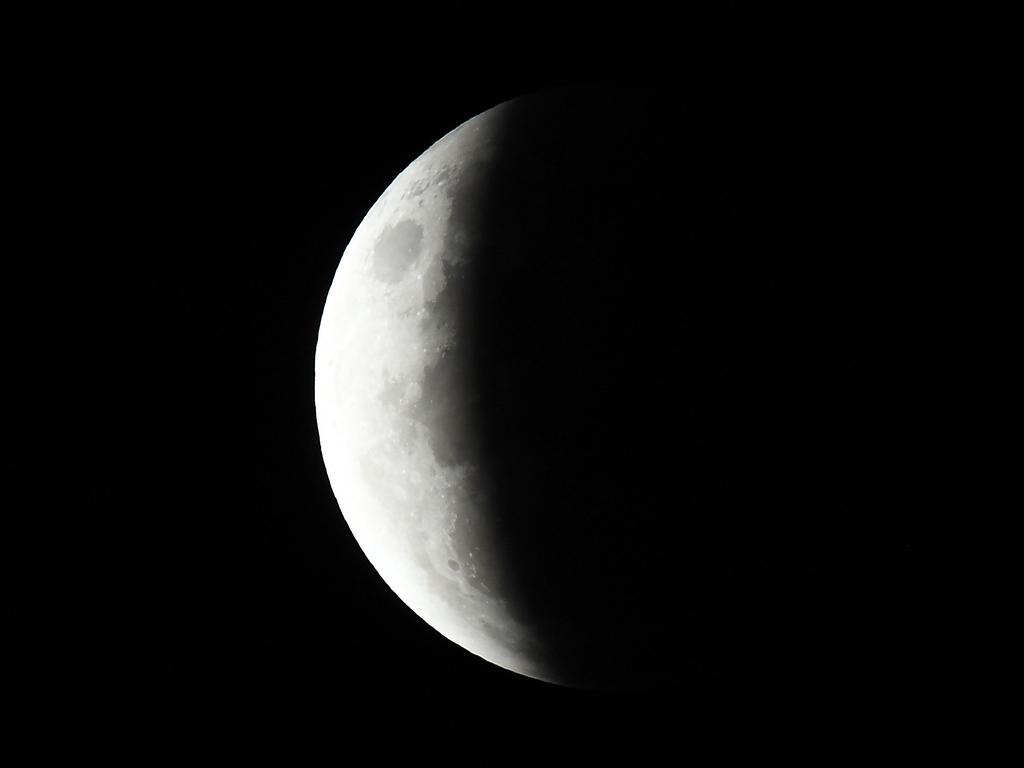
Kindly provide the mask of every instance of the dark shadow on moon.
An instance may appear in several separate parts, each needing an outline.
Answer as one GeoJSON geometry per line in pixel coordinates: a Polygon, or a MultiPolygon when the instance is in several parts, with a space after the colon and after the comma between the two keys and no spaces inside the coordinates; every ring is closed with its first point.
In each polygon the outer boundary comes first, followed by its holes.
{"type": "Polygon", "coordinates": [[[460,312],[460,342],[468,384],[481,468],[494,497],[487,521],[508,580],[502,583],[510,614],[541,637],[554,679],[584,687],[641,687],[753,667],[789,642],[779,623],[801,613],[800,563],[776,522],[785,493],[774,481],[779,469],[770,439],[786,426],[761,407],[771,339],[780,327],[779,294],[762,290],[773,270],[760,263],[738,273],[727,255],[759,246],[734,220],[739,205],[752,232],[771,231],[772,177],[754,175],[743,189],[733,187],[744,163],[758,159],[737,148],[743,122],[717,117],[709,101],[701,129],[690,125],[648,94],[580,92],[523,99],[506,108],[499,153],[473,214],[484,237],[470,259],[466,309],[460,312]]]}

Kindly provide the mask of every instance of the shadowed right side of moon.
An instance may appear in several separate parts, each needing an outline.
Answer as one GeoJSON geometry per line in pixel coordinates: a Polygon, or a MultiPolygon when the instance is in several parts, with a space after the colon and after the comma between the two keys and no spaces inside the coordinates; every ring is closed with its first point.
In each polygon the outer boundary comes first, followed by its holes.
{"type": "Polygon", "coordinates": [[[766,190],[736,189],[738,154],[711,114],[671,119],[672,105],[657,102],[658,94],[592,91],[531,96],[506,109],[499,160],[492,174],[482,213],[488,235],[473,276],[472,310],[465,326],[478,360],[472,373],[480,400],[481,453],[494,489],[494,531],[509,573],[510,609],[526,624],[539,628],[558,679],[588,688],[651,685],[680,674],[701,674],[745,652],[738,633],[759,633],[779,618],[763,600],[762,561],[750,551],[765,533],[749,516],[750,506],[766,504],[757,475],[758,427],[736,408],[743,399],[742,336],[750,331],[738,312],[756,312],[749,304],[752,277],[729,268],[737,251],[751,246],[735,208],[766,190]]]}
{"type": "MultiPolygon", "coordinates": [[[[920,278],[890,250],[884,183],[873,200],[863,199],[865,166],[854,133],[831,140],[829,123],[814,105],[773,111],[767,102],[696,94],[681,104],[654,90],[591,90],[528,97],[506,107],[499,158],[481,202],[482,247],[473,269],[466,343],[473,348],[481,453],[497,505],[493,521],[509,580],[510,610],[543,637],[557,679],[583,687],[646,687],[687,680],[699,685],[753,671],[770,659],[815,652],[840,638],[854,646],[867,637],[852,617],[861,609],[899,614],[892,547],[929,497],[940,495],[942,464],[919,459],[938,444],[920,439],[918,376],[941,375],[941,362],[925,356],[943,328],[921,321],[946,287],[920,278]]],[[[871,168],[882,181],[894,168],[871,168]]]]}

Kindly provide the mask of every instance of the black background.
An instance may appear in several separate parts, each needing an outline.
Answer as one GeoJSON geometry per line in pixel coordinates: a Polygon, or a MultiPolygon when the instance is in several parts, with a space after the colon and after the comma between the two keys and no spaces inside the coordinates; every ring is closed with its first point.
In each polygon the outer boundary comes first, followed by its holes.
{"type": "MultiPolygon", "coordinates": [[[[630,15],[599,5],[584,12],[514,8],[457,14],[386,12],[93,15],[38,15],[14,26],[22,59],[13,71],[27,98],[11,98],[17,234],[11,252],[8,434],[14,437],[8,596],[14,650],[8,657],[20,761],[108,754],[137,765],[241,762],[302,764],[319,758],[377,764],[396,758],[463,763],[627,756],[640,764],[669,754],[707,764],[801,756],[841,765],[944,748],[949,736],[962,736],[974,755],[999,749],[1016,708],[1006,703],[1012,561],[1019,547],[1010,522],[1015,495],[1009,324],[1013,277],[999,257],[1010,209],[999,182],[1010,137],[996,19],[981,29],[957,19],[727,17],[721,25],[659,13],[630,15]],[[467,654],[427,627],[390,592],[359,552],[337,509],[320,457],[312,399],[312,363],[320,312],[340,254],[370,204],[405,165],[450,128],[501,101],[542,88],[604,78],[657,84],[683,110],[693,94],[741,93],[806,142],[804,180],[818,179],[824,200],[809,238],[842,252],[841,225],[895,209],[885,235],[911,243],[915,262],[886,262],[887,285],[918,285],[916,264],[935,253],[936,277],[908,295],[936,316],[927,343],[892,341],[886,360],[955,358],[956,381],[929,399],[903,379],[895,392],[917,432],[878,440],[876,478],[898,463],[911,481],[885,498],[892,515],[849,525],[847,542],[878,541],[879,584],[845,594],[848,604],[820,594],[832,631],[803,655],[783,654],[713,685],[674,679],[652,692],[611,694],[569,690],[515,676],[467,654]],[[917,439],[935,412],[957,415],[937,440],[917,439]],[[929,444],[931,463],[906,458],[916,444],[929,444]],[[905,221],[931,224],[923,240],[905,221]],[[815,165],[816,147],[832,164],[815,165]]],[[[871,573],[862,549],[852,543],[829,573],[871,573]]],[[[849,475],[818,470],[808,496],[844,487],[849,475]]],[[[863,286],[879,280],[878,263],[853,276],[863,286]]],[[[815,462],[802,453],[786,465],[799,475],[815,462]]],[[[813,306],[792,325],[814,327],[813,306]]]]}

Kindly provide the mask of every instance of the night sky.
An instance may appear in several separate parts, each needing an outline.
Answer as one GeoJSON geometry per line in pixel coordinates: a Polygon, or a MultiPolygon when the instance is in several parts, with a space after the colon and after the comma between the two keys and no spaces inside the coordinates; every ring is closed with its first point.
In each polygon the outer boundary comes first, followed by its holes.
{"type": "MultiPolygon", "coordinates": [[[[1011,658],[1008,622],[1020,605],[1009,564],[1019,559],[1016,408],[1009,325],[1015,275],[1002,257],[1012,213],[1000,181],[1010,139],[995,36],[975,55],[953,18],[916,24],[921,49],[909,48],[899,19],[731,18],[719,30],[679,16],[621,16],[602,5],[597,10],[532,13],[516,8],[444,16],[383,12],[104,15],[41,13],[18,24],[18,82],[29,87],[8,105],[20,138],[12,145],[17,231],[9,256],[15,279],[6,285],[9,406],[5,429],[15,444],[8,524],[8,689],[19,717],[13,744],[25,763],[108,754],[134,765],[382,763],[395,759],[489,766],[505,759],[655,764],[668,756],[701,764],[759,764],[766,755],[844,766],[941,749],[939,735],[961,736],[979,752],[997,751],[1013,719],[1003,670],[1011,658]],[[840,194],[807,228],[817,247],[845,254],[877,233],[889,257],[864,260],[861,272],[788,276],[813,294],[816,280],[908,287],[905,313],[932,313],[926,336],[890,338],[880,356],[901,363],[894,404],[911,432],[856,440],[860,450],[887,512],[829,529],[849,547],[828,572],[831,585],[875,573],[877,584],[814,595],[831,627],[816,644],[693,684],[675,673],[642,693],[569,690],[518,676],[472,656],[433,631],[398,600],[363,557],[340,514],[321,460],[313,403],[313,360],[319,316],[341,253],[366,211],[396,174],[446,131],[499,102],[548,87],[602,81],[658,87],[681,108],[735,91],[791,131],[786,139],[830,160],[793,171],[840,194]],[[923,374],[941,356],[947,380],[923,374]],[[856,224],[884,214],[888,225],[865,229],[856,224]]],[[[788,471],[815,474],[804,486],[809,497],[852,480],[796,453],[788,471]]],[[[837,368],[821,374],[832,383],[857,374],[837,368]]],[[[804,601],[777,620],[806,619],[804,601]]]]}

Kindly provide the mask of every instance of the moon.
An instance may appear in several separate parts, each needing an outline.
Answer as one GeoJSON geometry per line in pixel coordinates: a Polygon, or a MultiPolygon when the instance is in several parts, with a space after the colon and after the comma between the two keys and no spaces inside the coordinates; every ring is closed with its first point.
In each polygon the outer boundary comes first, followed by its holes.
{"type": "Polygon", "coordinates": [[[662,435],[694,434],[698,422],[670,379],[652,372],[686,339],[678,314],[679,285],[656,274],[679,217],[679,174],[670,166],[677,129],[646,95],[576,88],[525,96],[499,105],[461,124],[427,149],[395,178],[359,224],[342,256],[324,305],[315,355],[315,406],[323,458],[340,509],[364,555],[398,597],[431,627],[466,650],[506,670],[560,685],[584,688],[627,688],[660,684],[678,658],[705,658],[711,645],[722,646],[700,586],[718,569],[706,524],[680,539],[669,499],[679,494],[679,451],[658,449],[662,435]],[[699,632],[689,632],[681,654],[676,628],[680,603],[699,632]]]}
{"type": "Polygon", "coordinates": [[[315,406],[325,466],[342,513],[363,552],[395,594],[431,627],[470,652],[504,668],[538,679],[552,680],[537,633],[512,615],[510,597],[504,589],[501,556],[488,523],[492,501],[469,413],[476,394],[464,374],[471,360],[460,333],[467,302],[467,277],[472,249],[479,238],[475,192],[486,182],[498,148],[497,136],[502,110],[499,106],[467,121],[444,136],[401,172],[367,213],[344,252],[324,307],[315,356],[315,406]]]}
{"type": "Polygon", "coordinates": [[[521,675],[571,687],[633,689],[742,673],[793,641],[779,615],[801,616],[807,605],[809,553],[793,550],[790,528],[816,516],[791,503],[797,467],[822,454],[795,408],[806,399],[787,390],[813,380],[823,360],[801,367],[803,338],[815,324],[792,325],[793,309],[806,300],[775,260],[735,254],[788,253],[803,240],[784,213],[804,192],[779,186],[789,159],[760,149],[736,111],[704,109],[683,116],[655,91],[591,89],[529,95],[494,107],[450,131],[403,170],[371,207],[344,252],[325,303],[315,355],[315,403],[323,460],[342,513],[366,558],[398,597],[431,627],[469,652],[521,675]]]}
{"type": "Polygon", "coordinates": [[[899,272],[884,217],[847,193],[848,146],[828,133],[809,143],[805,131],[832,130],[833,122],[784,120],[773,106],[725,94],[686,100],[654,89],[600,87],[516,99],[480,114],[444,136],[401,172],[368,212],[347,246],[326,299],[315,356],[315,406],[327,476],[356,541],[385,582],[427,624],[472,654],[522,675],[570,687],[713,691],[838,647],[876,644],[878,636],[857,626],[858,606],[878,606],[905,567],[888,532],[919,525],[903,511],[943,503],[943,481],[969,459],[922,426],[948,407],[946,400],[908,420],[928,381],[945,381],[928,351],[945,344],[925,310],[933,283],[899,272]]]}

